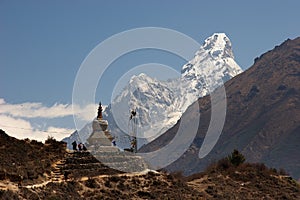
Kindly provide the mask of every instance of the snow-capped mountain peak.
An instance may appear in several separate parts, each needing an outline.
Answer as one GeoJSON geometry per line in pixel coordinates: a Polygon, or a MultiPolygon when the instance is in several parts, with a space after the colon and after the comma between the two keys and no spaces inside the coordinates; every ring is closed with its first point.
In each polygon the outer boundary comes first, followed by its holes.
{"type": "Polygon", "coordinates": [[[203,44],[203,49],[209,51],[209,53],[212,57],[217,59],[218,58],[231,57],[233,60],[234,58],[232,50],[231,43],[229,39],[226,35],[225,33],[214,33],[213,35],[206,39],[204,43],[203,44]]]}
{"type": "Polygon", "coordinates": [[[242,70],[234,60],[231,43],[228,37],[223,33],[216,33],[207,38],[203,44],[195,54],[194,58],[182,67],[181,77],[173,80],[163,81],[159,81],[143,73],[131,77],[128,84],[106,109],[103,114],[110,124],[109,125],[112,135],[116,136],[117,140],[117,144],[121,147],[126,147],[131,143],[128,139],[128,133],[130,136],[130,110],[135,109],[137,113],[138,123],[138,137],[145,137],[138,141],[138,146],[153,140],[175,124],[180,118],[182,114],[186,109],[190,105],[199,98],[208,94],[221,84],[233,77],[242,72],[242,70]]]}
{"type": "Polygon", "coordinates": [[[156,81],[156,80],[150,77],[144,73],[140,73],[139,75],[133,75],[130,80],[129,83],[129,85],[135,85],[141,82],[151,82],[156,81]]]}
{"type": "Polygon", "coordinates": [[[220,66],[224,65],[224,62],[230,62],[229,65],[232,68],[238,73],[242,72],[241,68],[235,63],[233,54],[232,47],[230,40],[226,35],[225,33],[214,33],[212,36],[208,37],[200,48],[195,54],[194,58],[185,65],[182,68],[182,75],[188,77],[188,76],[186,72],[192,71],[190,72],[197,71],[200,73],[204,71],[211,72],[212,72],[212,69],[220,66]],[[210,64],[208,62],[214,62],[210,64]],[[207,63],[202,63],[202,62],[206,62],[207,63]]]}
{"type": "Polygon", "coordinates": [[[182,67],[182,75],[181,79],[183,87],[184,88],[181,94],[183,99],[182,110],[184,111],[188,106],[199,98],[206,95],[225,82],[231,78],[242,72],[242,70],[239,66],[234,60],[231,43],[228,37],[223,33],[215,33],[207,39],[196,53],[193,59],[186,64],[182,67]]]}
{"type": "Polygon", "coordinates": [[[153,139],[175,124],[187,107],[199,98],[208,94],[221,84],[233,77],[242,72],[241,68],[235,63],[230,40],[225,33],[215,33],[207,39],[195,54],[194,58],[182,67],[182,73],[181,77],[173,81],[163,82],[152,78],[143,73],[132,77],[124,91],[120,95],[112,104],[112,108],[118,111],[118,114],[122,113],[121,118],[115,117],[118,126],[125,128],[128,122],[122,118],[134,107],[137,111],[141,127],[139,129],[150,142],[153,139]]]}

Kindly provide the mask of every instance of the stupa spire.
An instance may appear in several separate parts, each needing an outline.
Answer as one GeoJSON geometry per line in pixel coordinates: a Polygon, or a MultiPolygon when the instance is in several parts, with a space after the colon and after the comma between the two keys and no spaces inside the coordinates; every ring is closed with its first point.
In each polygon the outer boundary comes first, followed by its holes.
{"type": "Polygon", "coordinates": [[[103,111],[101,102],[100,100],[98,110],[97,119],[103,119],[102,112],[103,111]]]}

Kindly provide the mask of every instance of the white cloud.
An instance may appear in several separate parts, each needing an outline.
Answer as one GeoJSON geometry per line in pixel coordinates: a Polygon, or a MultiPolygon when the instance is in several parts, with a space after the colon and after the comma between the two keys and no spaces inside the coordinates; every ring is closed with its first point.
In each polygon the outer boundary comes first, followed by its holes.
{"type": "Polygon", "coordinates": [[[57,103],[51,106],[46,106],[41,103],[33,102],[26,102],[18,104],[12,104],[8,103],[2,98],[0,98],[0,128],[4,130],[8,134],[19,139],[27,138],[42,141],[46,140],[48,136],[51,136],[58,140],[60,140],[70,135],[75,130],[68,128],[64,128],[64,124],[60,124],[59,127],[51,125],[51,120],[48,119],[54,119],[66,117],[73,117],[74,114],[79,120],[85,123],[89,122],[95,118],[97,111],[98,104],[91,104],[81,107],[77,105],[67,104],[59,104],[57,103]],[[33,119],[45,120],[45,123],[39,124],[33,123],[33,119]]]}
{"type": "Polygon", "coordinates": [[[24,119],[11,117],[12,116],[0,115],[0,128],[5,131],[8,135],[15,137],[19,139],[23,139],[27,138],[36,140],[40,141],[44,141],[50,136],[54,137],[55,139],[60,140],[70,135],[70,134],[75,131],[72,129],[55,127],[51,126],[44,130],[37,129],[32,126],[30,122],[24,119]]]}
{"type": "Polygon", "coordinates": [[[46,132],[49,136],[52,136],[58,140],[62,140],[64,138],[68,136],[76,130],[72,129],[64,128],[55,127],[51,126],[50,128],[49,126],[46,132]]]}
{"type": "Polygon", "coordinates": [[[83,108],[77,105],[73,105],[74,115],[79,119],[85,122],[89,122],[93,120],[93,118],[95,118],[97,113],[97,109],[98,105],[96,104],[88,104],[83,108]]]}
{"type": "Polygon", "coordinates": [[[72,114],[72,108],[70,105],[66,104],[54,104],[53,106],[49,107],[43,106],[42,103],[28,102],[23,103],[19,104],[11,104],[7,103],[4,99],[0,99],[0,114],[7,114],[16,117],[33,118],[37,117],[50,118],[62,117],[67,116],[72,114]]]}
{"type": "Polygon", "coordinates": [[[89,104],[82,107],[77,105],[67,104],[55,104],[49,107],[45,106],[41,103],[33,102],[28,102],[17,104],[12,104],[8,103],[2,98],[0,98],[0,114],[14,117],[25,118],[46,118],[50,119],[63,117],[75,115],[81,120],[87,122],[92,120],[95,116],[96,111],[98,104],[89,104]]]}
{"type": "Polygon", "coordinates": [[[25,120],[4,115],[0,115],[0,128],[6,131],[8,133],[6,134],[14,133],[13,136],[17,138],[26,138],[26,135],[28,135],[32,129],[30,122],[29,122],[25,120]]]}

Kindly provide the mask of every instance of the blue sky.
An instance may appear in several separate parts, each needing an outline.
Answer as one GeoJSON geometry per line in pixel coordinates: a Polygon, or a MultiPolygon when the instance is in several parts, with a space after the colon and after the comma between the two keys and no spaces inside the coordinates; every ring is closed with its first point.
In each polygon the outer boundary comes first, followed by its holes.
{"type": "MultiPolygon", "coordinates": [[[[162,1],[155,0],[149,1],[134,0],[126,1],[75,1],[71,0],[57,1],[26,1],[0,0],[0,97],[1,101],[0,114],[2,128],[13,133],[21,130],[7,128],[23,125],[23,132],[29,132],[33,128],[39,135],[38,130],[44,130],[54,133],[65,133],[75,128],[70,115],[70,105],[72,101],[72,90],[77,71],[85,58],[96,45],[113,35],[133,28],[146,27],[161,27],[173,29],[183,33],[193,38],[200,43],[215,32],[224,32],[231,40],[236,61],[244,70],[252,65],[254,58],[271,49],[288,38],[294,39],[300,35],[299,16],[300,1],[281,1],[277,0],[271,1],[162,1]],[[28,117],[31,109],[35,109],[36,115],[28,117]],[[64,113],[61,115],[51,115],[53,110],[64,113]],[[14,109],[19,109],[20,114],[11,113],[14,109]],[[48,115],[41,114],[48,111],[48,115]],[[28,106],[25,111],[24,105],[28,106]]],[[[119,77],[133,66],[151,62],[161,63],[170,66],[179,71],[185,61],[173,55],[157,51],[137,52],[121,58],[114,63],[114,67],[107,71],[106,78],[100,83],[96,98],[102,100],[105,104],[109,103],[112,88],[119,77]]],[[[17,137],[24,137],[21,132],[17,137]]]]}

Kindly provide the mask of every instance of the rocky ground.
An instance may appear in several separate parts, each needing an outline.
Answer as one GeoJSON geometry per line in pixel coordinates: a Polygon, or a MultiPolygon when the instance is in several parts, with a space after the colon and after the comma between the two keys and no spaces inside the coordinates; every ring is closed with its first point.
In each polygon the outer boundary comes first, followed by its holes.
{"type": "Polygon", "coordinates": [[[225,159],[221,160],[216,163],[209,166],[205,172],[187,177],[182,176],[180,172],[171,174],[161,171],[158,172],[146,169],[138,172],[123,172],[110,168],[99,161],[93,155],[88,152],[69,152],[64,150],[65,144],[51,140],[46,144],[38,143],[27,140],[17,140],[8,136],[2,132],[0,140],[2,146],[1,155],[3,155],[1,162],[1,171],[6,173],[0,178],[0,199],[17,199],[47,199],[51,200],[58,199],[149,199],[300,199],[300,188],[298,183],[290,177],[285,174],[282,169],[279,173],[276,169],[270,169],[261,164],[251,164],[245,163],[238,166],[233,165],[225,159]],[[20,182],[18,175],[7,163],[19,160],[16,170],[24,175],[21,183],[21,187],[17,187],[20,182]],[[51,164],[41,167],[37,160],[48,160],[51,164]],[[23,151],[18,151],[10,146],[18,146],[23,148],[23,151]],[[3,152],[3,146],[11,151],[3,152]],[[23,154],[23,159],[17,154],[23,154]],[[38,176],[29,176],[30,173],[38,176]],[[4,142],[9,139],[10,143],[4,142]],[[43,151],[46,147],[47,151],[43,151]]]}
{"type": "Polygon", "coordinates": [[[193,175],[185,179],[188,185],[198,191],[204,193],[206,199],[273,199],[300,199],[300,190],[299,183],[286,174],[283,170],[278,172],[277,170],[268,168],[263,164],[256,164],[244,163],[237,167],[231,165],[222,159],[217,163],[212,165],[203,173],[193,175]]]}

